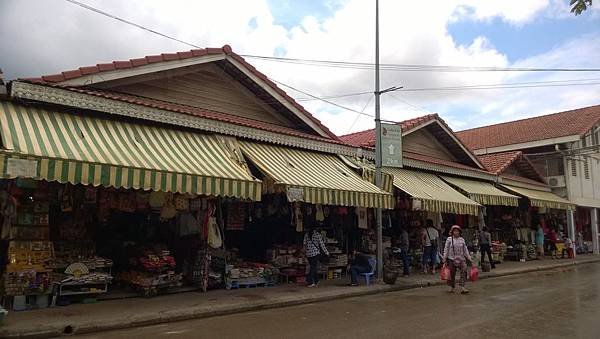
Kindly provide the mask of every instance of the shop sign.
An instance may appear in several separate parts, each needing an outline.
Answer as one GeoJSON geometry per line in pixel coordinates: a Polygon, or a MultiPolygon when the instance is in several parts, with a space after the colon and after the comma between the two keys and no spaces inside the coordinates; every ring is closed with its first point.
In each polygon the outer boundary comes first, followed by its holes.
{"type": "Polygon", "coordinates": [[[381,123],[381,142],[382,166],[385,167],[403,167],[402,154],[402,133],[401,126],[396,124],[389,124],[381,123]]]}
{"type": "Polygon", "coordinates": [[[6,172],[8,176],[13,177],[20,177],[35,178],[38,176],[37,169],[38,162],[35,160],[22,159],[12,158],[7,159],[7,167],[6,172]]]}
{"type": "Polygon", "coordinates": [[[287,195],[288,201],[292,202],[295,201],[303,201],[304,199],[304,189],[300,187],[288,187],[287,190],[287,195]]]}

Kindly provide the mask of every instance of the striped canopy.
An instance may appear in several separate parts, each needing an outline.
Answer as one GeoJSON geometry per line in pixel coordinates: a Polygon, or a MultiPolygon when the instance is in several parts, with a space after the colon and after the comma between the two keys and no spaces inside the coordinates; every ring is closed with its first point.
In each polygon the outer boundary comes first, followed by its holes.
{"type": "Polygon", "coordinates": [[[412,197],[413,205],[414,209],[427,211],[460,214],[478,215],[480,204],[466,197],[446,183],[435,174],[429,173],[419,172],[402,168],[391,168],[387,167],[383,170],[393,175],[394,179],[394,186],[403,191],[412,197]]]}
{"type": "Polygon", "coordinates": [[[261,183],[253,178],[241,163],[237,162],[217,136],[138,123],[118,121],[84,115],[57,112],[0,101],[0,124],[3,150],[0,159],[1,172],[4,178],[25,177],[76,184],[84,184],[195,194],[235,197],[260,201],[261,193],[261,183]]]}
{"type": "Polygon", "coordinates": [[[393,208],[393,195],[383,191],[361,177],[345,165],[337,155],[326,154],[246,141],[240,141],[242,152],[268,177],[272,179],[276,184],[286,187],[289,201],[302,201],[310,203],[319,204],[376,208],[384,208],[389,209],[393,208]]]}
{"type": "Polygon", "coordinates": [[[470,199],[484,205],[495,205],[514,206],[518,206],[518,201],[519,197],[500,190],[490,183],[461,178],[446,176],[440,176],[443,180],[465,192],[470,199]]]}

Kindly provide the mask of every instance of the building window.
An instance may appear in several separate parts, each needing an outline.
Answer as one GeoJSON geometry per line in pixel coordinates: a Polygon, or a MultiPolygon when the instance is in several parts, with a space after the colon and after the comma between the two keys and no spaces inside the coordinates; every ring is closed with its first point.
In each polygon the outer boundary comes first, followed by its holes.
{"type": "Polygon", "coordinates": [[[589,168],[588,157],[586,156],[584,156],[584,175],[585,179],[590,179],[590,173],[589,168]]]}
{"type": "Polygon", "coordinates": [[[600,132],[595,132],[595,133],[592,134],[592,144],[595,146],[599,144],[599,142],[598,133],[600,133],[600,132]]]}
{"type": "Polygon", "coordinates": [[[571,175],[575,177],[577,176],[577,164],[575,160],[576,159],[570,159],[571,169],[571,175]]]}

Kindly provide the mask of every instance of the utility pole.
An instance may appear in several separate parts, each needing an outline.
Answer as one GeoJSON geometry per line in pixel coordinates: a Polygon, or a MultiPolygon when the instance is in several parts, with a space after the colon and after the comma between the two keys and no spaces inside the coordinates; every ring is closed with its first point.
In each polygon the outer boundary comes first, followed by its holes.
{"type": "MultiPolygon", "coordinates": [[[[382,150],[380,108],[380,99],[381,93],[380,89],[379,68],[379,0],[376,0],[376,8],[375,25],[376,25],[375,36],[375,89],[374,93],[375,97],[375,131],[376,135],[375,150],[375,163],[376,167],[375,180],[377,187],[382,188],[382,150]]],[[[377,275],[378,279],[383,279],[383,250],[382,209],[377,207],[376,212],[376,223],[377,245],[377,275]]]]}

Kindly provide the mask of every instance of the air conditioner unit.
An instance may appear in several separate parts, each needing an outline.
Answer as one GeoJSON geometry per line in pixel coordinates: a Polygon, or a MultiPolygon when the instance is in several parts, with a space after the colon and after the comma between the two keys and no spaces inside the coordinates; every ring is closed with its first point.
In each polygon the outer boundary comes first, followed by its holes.
{"type": "Polygon", "coordinates": [[[555,176],[547,177],[547,180],[550,187],[555,188],[566,187],[566,183],[564,174],[559,176],[555,176]]]}

